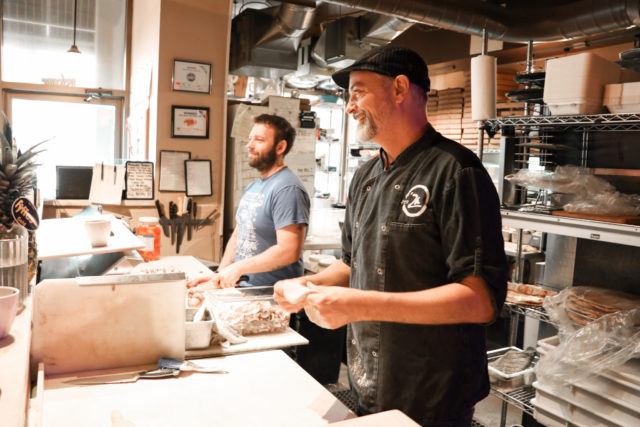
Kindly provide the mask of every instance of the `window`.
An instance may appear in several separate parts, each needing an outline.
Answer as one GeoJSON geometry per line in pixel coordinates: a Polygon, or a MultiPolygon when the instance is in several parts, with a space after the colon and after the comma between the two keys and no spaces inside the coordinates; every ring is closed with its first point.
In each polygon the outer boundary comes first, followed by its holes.
{"type": "Polygon", "coordinates": [[[54,199],[56,192],[56,166],[92,166],[96,163],[115,164],[122,158],[121,147],[118,143],[121,126],[121,102],[114,100],[94,100],[90,103],[86,103],[83,98],[51,95],[16,93],[11,93],[8,97],[8,111],[12,118],[13,133],[19,149],[23,151],[42,141],[49,140],[39,148],[47,151],[36,160],[43,165],[37,171],[38,186],[44,199],[54,199]]]}
{"type": "Polygon", "coordinates": [[[44,140],[49,140],[41,147],[47,151],[37,158],[37,162],[42,164],[37,171],[38,186],[44,199],[56,198],[56,166],[91,166],[96,163],[123,164],[129,150],[124,150],[123,109],[126,92],[126,32],[127,0],[77,0],[76,27],[76,43],[81,53],[67,53],[73,42],[74,30],[74,0],[2,0],[2,19],[1,70],[3,94],[3,107],[12,124],[14,137],[19,149],[23,151],[44,140]],[[106,90],[110,96],[103,96],[106,90]]]}
{"type": "Polygon", "coordinates": [[[74,0],[2,0],[2,80],[6,82],[14,82],[64,86],[88,87],[121,90],[125,90],[126,4],[126,0],[78,0],[76,19],[76,42],[81,54],[67,53],[73,41],[74,21],[74,0]]]}

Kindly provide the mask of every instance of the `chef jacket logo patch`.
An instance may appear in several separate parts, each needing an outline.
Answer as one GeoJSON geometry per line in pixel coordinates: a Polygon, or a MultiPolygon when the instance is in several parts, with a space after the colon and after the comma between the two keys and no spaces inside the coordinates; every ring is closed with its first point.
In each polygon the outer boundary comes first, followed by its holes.
{"type": "Polygon", "coordinates": [[[402,209],[405,215],[412,217],[416,217],[425,212],[430,195],[428,188],[423,185],[416,185],[409,190],[402,201],[402,209]]]}

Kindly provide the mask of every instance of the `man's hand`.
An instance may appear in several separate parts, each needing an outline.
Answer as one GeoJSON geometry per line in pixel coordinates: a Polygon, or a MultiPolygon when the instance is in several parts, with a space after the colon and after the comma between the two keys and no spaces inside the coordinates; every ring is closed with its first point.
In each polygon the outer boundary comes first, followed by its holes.
{"type": "Polygon", "coordinates": [[[307,315],[311,311],[314,318],[313,321],[323,327],[330,329],[335,329],[352,322],[360,320],[357,313],[358,306],[356,302],[358,301],[358,293],[367,292],[339,286],[317,286],[309,282],[308,286],[313,292],[308,295],[303,302],[305,306],[311,306],[312,310],[307,309],[307,315]]]}
{"type": "Polygon", "coordinates": [[[238,281],[242,275],[242,271],[238,267],[236,262],[218,271],[218,288],[227,288],[234,287],[238,286],[238,281]]]}
{"type": "Polygon", "coordinates": [[[356,314],[358,306],[354,304],[357,300],[359,292],[365,292],[340,286],[316,286],[305,277],[279,281],[274,286],[274,298],[283,309],[289,312],[297,312],[305,308],[312,321],[320,326],[331,329],[336,329],[348,323],[359,320],[356,314]],[[301,301],[293,303],[289,300],[296,298],[291,296],[299,293],[301,285],[309,290],[301,301]],[[291,288],[297,288],[293,293],[291,288]]]}
{"type": "Polygon", "coordinates": [[[196,287],[202,284],[208,284],[214,288],[219,288],[218,281],[219,283],[218,273],[212,273],[205,275],[187,281],[186,286],[187,288],[191,288],[196,287]]]}
{"type": "Polygon", "coordinates": [[[289,287],[298,286],[306,287],[308,282],[306,277],[296,277],[298,278],[287,279],[276,282],[274,286],[274,299],[284,310],[291,313],[295,313],[301,310],[304,306],[305,299],[296,303],[290,302],[285,292],[289,287]]]}

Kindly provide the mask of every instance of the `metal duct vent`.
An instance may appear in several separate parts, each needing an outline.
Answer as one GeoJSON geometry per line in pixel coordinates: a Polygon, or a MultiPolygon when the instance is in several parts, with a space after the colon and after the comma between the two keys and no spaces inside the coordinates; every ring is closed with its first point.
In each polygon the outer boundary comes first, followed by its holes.
{"type": "Polygon", "coordinates": [[[371,13],[358,17],[347,17],[341,18],[327,24],[324,31],[318,40],[313,50],[312,56],[317,63],[324,67],[341,68],[351,65],[355,60],[373,47],[386,44],[411,27],[413,24],[398,18],[371,13]]]}
{"type": "Polygon", "coordinates": [[[259,10],[247,9],[235,17],[232,22],[230,54],[230,74],[272,78],[281,77],[297,69],[297,50],[302,36],[311,25],[316,8],[287,3],[283,3],[279,6],[271,9],[259,10]]]}

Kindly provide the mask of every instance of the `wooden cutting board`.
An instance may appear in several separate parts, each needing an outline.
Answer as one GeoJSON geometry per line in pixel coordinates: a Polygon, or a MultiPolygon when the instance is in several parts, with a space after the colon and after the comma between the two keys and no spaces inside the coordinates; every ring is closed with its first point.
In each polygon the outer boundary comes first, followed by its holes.
{"type": "Polygon", "coordinates": [[[607,222],[636,225],[640,224],[640,216],[623,216],[601,215],[596,215],[590,214],[569,212],[563,211],[553,211],[552,214],[557,216],[561,216],[575,218],[593,220],[607,222]]]}
{"type": "MultiPolygon", "coordinates": [[[[51,279],[43,281],[36,286],[33,298],[33,324],[31,354],[35,360],[44,362],[46,375],[71,372],[155,363],[162,357],[183,358],[185,349],[184,323],[185,319],[185,280],[159,280],[142,283],[127,283],[81,286],[76,279],[51,279]]],[[[108,283],[112,276],[99,276],[108,283]]]]}

